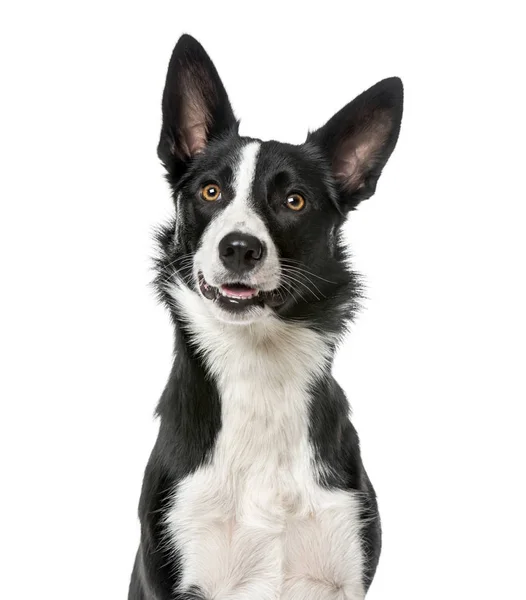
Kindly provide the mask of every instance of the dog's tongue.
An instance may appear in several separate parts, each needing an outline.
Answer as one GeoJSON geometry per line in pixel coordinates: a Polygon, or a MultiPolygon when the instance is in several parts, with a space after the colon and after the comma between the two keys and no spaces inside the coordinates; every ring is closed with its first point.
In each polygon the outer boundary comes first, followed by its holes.
{"type": "Polygon", "coordinates": [[[254,295],[256,291],[255,289],[243,285],[239,285],[235,284],[236,285],[222,285],[221,288],[227,295],[237,296],[236,297],[248,298],[254,295]]]}

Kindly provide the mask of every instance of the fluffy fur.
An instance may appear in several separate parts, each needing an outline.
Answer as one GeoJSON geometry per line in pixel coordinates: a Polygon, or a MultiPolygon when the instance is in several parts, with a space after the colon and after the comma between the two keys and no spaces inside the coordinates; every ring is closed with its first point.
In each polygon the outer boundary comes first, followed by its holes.
{"type": "Polygon", "coordinates": [[[208,55],[192,37],[182,36],[172,54],[163,99],[163,123],[158,153],[166,168],[176,204],[174,221],[160,231],[157,288],[170,313],[175,327],[175,357],[169,380],[159,403],[160,431],[145,473],[140,505],[141,539],[129,589],[129,600],[363,600],[375,573],[381,547],[380,524],[375,494],[361,460],[358,438],[350,419],[347,399],[330,373],[335,349],[357,307],[359,284],[350,268],[339,234],[347,214],[374,192],[378,178],[396,144],[402,113],[402,86],[397,78],[384,80],[354,100],[299,146],[240,137],[228,96],[208,55]],[[242,270],[234,271],[220,242],[233,234],[235,239],[225,252],[244,252],[242,270]],[[207,201],[202,191],[209,183],[221,191],[214,202],[207,201]],[[291,211],[290,199],[299,194],[305,205],[291,211]],[[258,253],[246,249],[246,239],[258,242],[258,253]],[[234,295],[241,288],[251,299],[234,295]]]}

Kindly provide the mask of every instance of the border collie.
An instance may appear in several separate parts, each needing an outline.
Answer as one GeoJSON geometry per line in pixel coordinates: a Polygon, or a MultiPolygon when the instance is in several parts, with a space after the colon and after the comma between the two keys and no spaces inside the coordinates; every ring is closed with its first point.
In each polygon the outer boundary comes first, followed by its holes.
{"type": "Polygon", "coordinates": [[[157,409],[161,427],[145,473],[139,510],[141,538],[129,589],[130,600],[363,600],[376,570],[381,547],[381,529],[375,493],[361,461],[358,436],[350,420],[348,399],[331,374],[334,352],[356,310],[360,293],[357,276],[352,272],[340,234],[348,213],[373,194],[379,177],[397,142],[402,114],[403,90],[400,78],[385,79],[355,98],[299,146],[239,136],[237,121],[217,71],[199,42],[186,34],[177,43],[169,65],[162,103],[163,119],[158,152],[174,194],[175,220],[160,231],[157,288],[171,315],[175,329],[175,360],[157,409]]]}

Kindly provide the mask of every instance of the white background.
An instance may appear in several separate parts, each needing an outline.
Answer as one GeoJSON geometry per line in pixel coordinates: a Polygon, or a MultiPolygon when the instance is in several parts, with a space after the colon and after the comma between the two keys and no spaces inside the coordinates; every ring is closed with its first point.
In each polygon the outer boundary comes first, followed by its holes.
{"type": "Polygon", "coordinates": [[[124,599],[138,539],[136,511],[143,471],[158,428],[152,413],[171,367],[171,331],[167,313],[157,305],[151,288],[152,228],[170,214],[171,203],[156,152],[160,121],[160,100],[170,53],[181,32],[191,33],[205,45],[221,74],[246,135],[297,142],[365,88],[386,76],[401,75],[406,87],[405,113],[399,144],[379,183],[377,194],[352,215],[348,230],[357,268],[368,277],[368,300],[334,368],[352,403],[365,463],[378,492],[384,524],[384,552],[368,599],[526,599],[524,572],[526,527],[525,460],[525,174],[524,24],[517,2],[361,3],[188,2],[10,2],[3,5],[0,21],[0,102],[1,420],[1,594],[7,600],[49,598],[55,600],[124,599]]]}

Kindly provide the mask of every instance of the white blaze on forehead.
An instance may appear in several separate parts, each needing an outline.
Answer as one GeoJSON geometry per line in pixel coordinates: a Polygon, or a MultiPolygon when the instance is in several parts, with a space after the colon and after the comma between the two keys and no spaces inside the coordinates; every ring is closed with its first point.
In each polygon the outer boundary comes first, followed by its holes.
{"type": "Polygon", "coordinates": [[[255,236],[266,246],[267,254],[261,265],[254,273],[252,277],[254,285],[259,286],[263,289],[269,290],[279,286],[280,267],[277,251],[266,226],[264,222],[254,209],[253,196],[253,188],[255,175],[261,144],[260,142],[251,142],[244,146],[240,154],[235,171],[234,182],[234,196],[229,205],[220,212],[210,223],[204,233],[196,258],[197,267],[203,271],[206,280],[213,285],[221,283],[228,275],[219,258],[218,247],[221,240],[228,234],[237,231],[255,236]]]}
{"type": "Polygon", "coordinates": [[[216,242],[218,243],[223,236],[233,231],[240,231],[254,235],[264,241],[269,235],[264,224],[251,206],[252,191],[260,148],[260,142],[251,142],[244,147],[240,155],[235,174],[234,183],[234,197],[231,203],[217,220],[222,223],[217,232],[217,237],[221,236],[216,242]]]}
{"type": "Polygon", "coordinates": [[[235,177],[235,201],[240,202],[246,201],[250,198],[254,179],[257,162],[261,144],[258,142],[251,142],[243,148],[235,177]]]}

